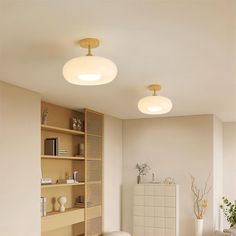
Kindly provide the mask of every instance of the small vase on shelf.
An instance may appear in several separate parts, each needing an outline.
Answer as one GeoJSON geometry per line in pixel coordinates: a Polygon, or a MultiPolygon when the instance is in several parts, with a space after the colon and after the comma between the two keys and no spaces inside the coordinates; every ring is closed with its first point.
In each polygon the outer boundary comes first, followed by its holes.
{"type": "Polygon", "coordinates": [[[196,219],[195,222],[195,236],[202,236],[203,234],[203,226],[204,220],[202,219],[196,219]]]}
{"type": "Polygon", "coordinates": [[[141,175],[138,175],[137,178],[137,184],[140,184],[141,182],[141,175]]]}
{"type": "Polygon", "coordinates": [[[65,205],[67,201],[67,198],[63,196],[62,196],[58,198],[58,202],[60,205],[59,212],[65,212],[65,205]]]}

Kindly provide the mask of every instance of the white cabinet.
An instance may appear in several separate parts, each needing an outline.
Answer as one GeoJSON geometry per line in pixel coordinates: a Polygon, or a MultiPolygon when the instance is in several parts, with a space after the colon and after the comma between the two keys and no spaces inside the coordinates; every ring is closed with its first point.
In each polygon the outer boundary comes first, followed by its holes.
{"type": "Polygon", "coordinates": [[[178,185],[152,184],[139,184],[134,186],[134,195],[133,218],[133,236],[179,236],[179,224],[178,195],[178,185]]]}

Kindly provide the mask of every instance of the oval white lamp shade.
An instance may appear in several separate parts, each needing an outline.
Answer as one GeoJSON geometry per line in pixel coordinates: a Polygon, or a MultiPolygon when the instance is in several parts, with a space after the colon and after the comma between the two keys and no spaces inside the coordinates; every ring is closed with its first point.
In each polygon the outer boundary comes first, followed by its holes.
{"type": "Polygon", "coordinates": [[[115,78],[117,74],[117,68],[115,64],[110,60],[102,57],[94,56],[81,56],[83,57],[74,58],[70,60],[64,65],[63,70],[63,75],[65,79],[69,82],[73,84],[80,85],[88,85],[86,86],[93,85],[99,85],[108,83],[115,79],[115,78]]]}
{"type": "Polygon", "coordinates": [[[142,113],[147,114],[153,114],[151,115],[160,114],[164,114],[169,112],[172,108],[172,104],[171,100],[165,97],[161,96],[148,96],[141,99],[138,104],[138,108],[142,113]]]}

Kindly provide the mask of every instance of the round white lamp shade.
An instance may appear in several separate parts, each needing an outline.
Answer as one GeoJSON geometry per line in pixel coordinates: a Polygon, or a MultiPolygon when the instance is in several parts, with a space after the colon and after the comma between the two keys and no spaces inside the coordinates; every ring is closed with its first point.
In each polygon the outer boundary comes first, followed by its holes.
{"type": "Polygon", "coordinates": [[[141,99],[138,104],[138,108],[142,113],[147,114],[156,115],[168,113],[172,108],[172,104],[171,100],[165,97],[161,96],[148,96],[141,99]]]}
{"type": "Polygon", "coordinates": [[[117,68],[115,64],[110,60],[102,57],[94,56],[81,56],[83,57],[74,58],[70,60],[64,65],[63,70],[63,75],[65,79],[69,82],[73,84],[80,85],[85,85],[89,86],[105,84],[111,82],[116,77],[117,73],[117,68]]]}

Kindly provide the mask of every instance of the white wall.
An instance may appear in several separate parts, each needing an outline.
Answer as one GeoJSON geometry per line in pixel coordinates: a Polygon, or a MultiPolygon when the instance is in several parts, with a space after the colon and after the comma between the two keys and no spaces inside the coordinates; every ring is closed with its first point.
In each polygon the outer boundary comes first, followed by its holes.
{"type": "MultiPolygon", "coordinates": [[[[236,200],[236,190],[235,186],[236,174],[236,122],[231,122],[227,123],[223,123],[223,155],[224,156],[223,163],[223,192],[224,196],[228,197],[228,199],[232,201],[236,200]]],[[[225,228],[229,227],[228,226],[228,225],[225,220],[225,228]]]]}
{"type": "MultiPolygon", "coordinates": [[[[132,191],[133,185],[136,181],[136,175],[135,164],[144,162],[148,163],[159,178],[163,179],[168,176],[173,177],[180,186],[180,236],[186,236],[193,235],[194,229],[194,220],[192,194],[190,188],[191,183],[189,173],[193,174],[196,178],[203,185],[205,180],[210,172],[213,173],[213,115],[203,115],[201,116],[193,116],[149,119],[129,120],[124,121],[123,134],[123,199],[122,228],[128,232],[132,232],[132,206],[133,202],[132,195],[132,191]]],[[[214,226],[213,219],[213,195],[211,191],[209,195],[209,207],[206,214],[204,223],[205,235],[211,235],[214,226]]],[[[212,179],[210,184],[213,184],[212,179]]]]}
{"type": "Polygon", "coordinates": [[[0,148],[1,152],[0,159],[0,175],[1,183],[0,200],[1,204],[0,217],[0,235],[9,236],[40,236],[40,212],[39,208],[40,188],[40,112],[40,98],[38,94],[0,82],[0,148]]]}
{"type": "Polygon", "coordinates": [[[121,224],[121,195],[122,173],[122,120],[109,116],[105,115],[104,120],[104,232],[115,231],[120,230],[121,224]]]}

